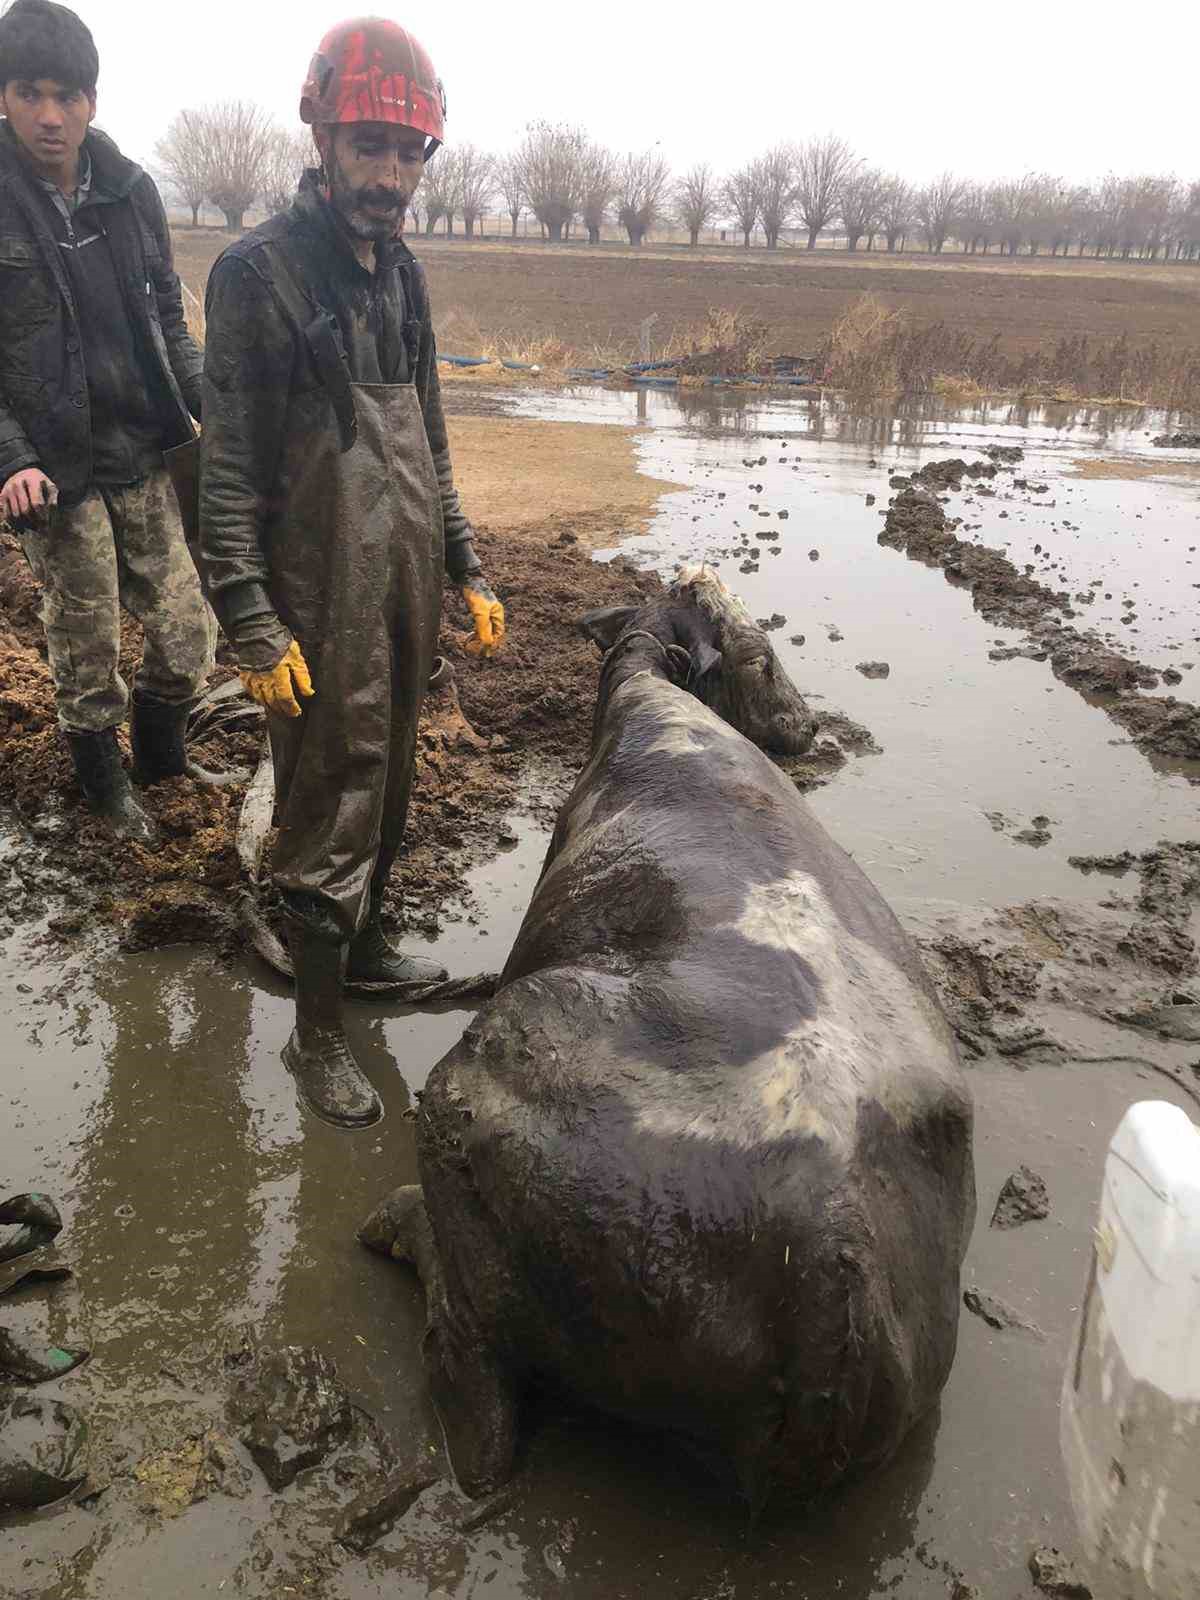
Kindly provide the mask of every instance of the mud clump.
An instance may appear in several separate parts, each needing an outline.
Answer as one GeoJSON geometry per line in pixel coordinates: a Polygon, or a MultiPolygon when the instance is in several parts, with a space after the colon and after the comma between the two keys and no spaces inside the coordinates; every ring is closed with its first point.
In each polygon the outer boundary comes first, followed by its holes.
{"type": "Polygon", "coordinates": [[[1065,1053],[1053,1031],[1063,1011],[1073,1011],[1162,1040],[1200,1041],[1200,986],[1193,914],[1200,903],[1200,841],[1165,842],[1141,855],[1070,859],[1082,870],[1138,873],[1139,887],[1132,901],[1111,900],[1101,910],[1049,901],[940,919],[935,931],[918,938],[925,965],[962,1047],[973,1059],[992,1053],[1013,1058],[1036,1052],[1060,1059],[1065,1053]]]}
{"type": "Polygon", "coordinates": [[[912,482],[937,492],[960,489],[965,477],[983,480],[993,479],[1001,468],[994,462],[983,462],[969,463],[959,457],[929,463],[912,475],[912,482]]]}
{"type": "Polygon", "coordinates": [[[1040,1546],[1031,1553],[1028,1564],[1033,1583],[1041,1592],[1058,1600],[1092,1600],[1092,1590],[1072,1563],[1054,1547],[1040,1546]]]}
{"type": "Polygon", "coordinates": [[[1028,1222],[1047,1218],[1051,1209],[1044,1179],[1027,1167],[1022,1166],[1007,1179],[1000,1192],[992,1215],[990,1227],[1005,1230],[1021,1226],[1028,1222]]]}
{"type": "Polygon", "coordinates": [[[1135,744],[1143,750],[1164,756],[1193,761],[1200,761],[1200,708],[1188,702],[1179,701],[1173,696],[1159,697],[1123,695],[1116,704],[1108,708],[1109,715],[1130,733],[1135,744]]]}
{"type": "Polygon", "coordinates": [[[1025,1319],[1013,1308],[997,1297],[987,1294],[974,1286],[964,1291],[963,1302],[966,1308],[994,1329],[1001,1331],[1011,1330],[1025,1332],[1042,1338],[1041,1330],[1025,1319]]]}
{"type": "Polygon", "coordinates": [[[1155,447],[1162,448],[1185,449],[1200,449],[1200,433],[1187,431],[1182,431],[1169,435],[1161,435],[1154,438],[1152,442],[1155,447]]]}
{"type": "Polygon", "coordinates": [[[336,1364],[316,1350],[289,1346],[261,1358],[251,1372],[238,1379],[228,1405],[231,1419],[239,1428],[242,1441],[274,1490],[279,1491],[289,1486],[300,1471],[318,1464],[349,1437],[353,1421],[351,1404],[337,1377],[336,1364]]]}
{"type": "MultiPolygon", "coordinates": [[[[1080,692],[1105,696],[1104,711],[1130,733],[1133,743],[1146,754],[1191,762],[1200,761],[1200,708],[1171,696],[1155,697],[1139,692],[1159,685],[1158,672],[1110,647],[1096,633],[1067,625],[1076,615],[1069,592],[1053,590],[1018,569],[1002,552],[958,538],[959,519],[948,517],[939,498],[917,482],[920,473],[890,501],[879,543],[931,566],[941,566],[949,579],[970,589],[975,609],[990,623],[1029,630],[1024,645],[990,651],[993,660],[1007,660],[1019,656],[1048,661],[1059,679],[1080,692]]],[[[923,467],[927,482],[943,482],[950,488],[961,486],[959,459],[923,467]]],[[[1200,783],[1200,775],[1188,774],[1190,781],[1200,783]]]]}

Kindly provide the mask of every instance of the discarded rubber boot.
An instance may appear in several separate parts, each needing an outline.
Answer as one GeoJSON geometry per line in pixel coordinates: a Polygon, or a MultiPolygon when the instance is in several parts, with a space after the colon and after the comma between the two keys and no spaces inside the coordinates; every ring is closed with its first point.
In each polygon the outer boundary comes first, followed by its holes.
{"type": "Polygon", "coordinates": [[[368,919],[349,946],[346,976],[350,982],[404,985],[423,985],[444,982],[448,975],[447,970],[436,962],[399,951],[386,937],[382,929],[379,904],[372,902],[368,919]]]}
{"type": "Polygon", "coordinates": [[[62,1217],[53,1201],[47,1196],[35,1193],[30,1193],[11,1197],[0,1203],[0,1262],[6,1262],[49,1244],[62,1229],[62,1217]]]}
{"type": "Polygon", "coordinates": [[[185,775],[197,781],[220,787],[239,781],[245,773],[214,773],[187,758],[186,729],[191,710],[190,703],[171,704],[140,696],[135,692],[132,701],[131,724],[131,743],[134,762],[133,779],[138,785],[147,786],[166,778],[185,775]]]}
{"type": "Polygon", "coordinates": [[[0,1407],[0,1509],[33,1509],[56,1502],[76,1488],[86,1477],[88,1444],[88,1425],[72,1406],[57,1400],[21,1396],[0,1407]]]}
{"type": "Polygon", "coordinates": [[[78,780],[89,809],[107,822],[114,836],[154,849],[161,841],[157,828],[137,801],[121,759],[114,728],[98,732],[67,732],[66,736],[78,780]]]}
{"type": "Polygon", "coordinates": [[[342,991],[347,955],[346,944],[334,944],[297,919],[287,919],[287,942],[295,977],[296,1026],[283,1052],[283,1062],[295,1079],[302,1098],[315,1115],[332,1125],[349,1128],[372,1126],[383,1117],[382,1102],[354,1057],[344,1033],[342,1018],[342,991]]]}
{"type": "Polygon", "coordinates": [[[88,1359],[90,1351],[81,1347],[64,1347],[42,1344],[6,1329],[0,1328],[0,1378],[8,1378],[22,1383],[35,1384],[64,1376],[88,1359]]]}

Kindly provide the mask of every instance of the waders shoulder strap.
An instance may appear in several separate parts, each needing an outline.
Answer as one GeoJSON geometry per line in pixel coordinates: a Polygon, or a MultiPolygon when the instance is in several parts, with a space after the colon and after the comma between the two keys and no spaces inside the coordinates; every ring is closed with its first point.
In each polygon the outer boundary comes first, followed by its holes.
{"type": "Polygon", "coordinates": [[[272,285],[285,309],[301,332],[318,376],[330,399],[338,425],[343,454],[353,446],[357,437],[357,419],[351,385],[348,360],[337,319],[320,302],[304,278],[297,264],[280,253],[271,252],[272,285]]]}

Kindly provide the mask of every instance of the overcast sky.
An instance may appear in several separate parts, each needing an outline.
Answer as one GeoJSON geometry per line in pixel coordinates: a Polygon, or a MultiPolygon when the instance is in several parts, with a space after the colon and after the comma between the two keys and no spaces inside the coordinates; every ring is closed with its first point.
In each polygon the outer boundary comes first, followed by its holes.
{"type": "MultiPolygon", "coordinates": [[[[707,159],[724,172],[779,140],[835,129],[869,160],[920,181],[948,168],[978,178],[1045,169],[1070,179],[1149,170],[1200,176],[1196,89],[1200,18],[1197,0],[1118,8],[1104,0],[972,0],[952,6],[771,0],[760,6],[699,0],[464,0],[397,13],[424,41],[447,88],[450,112],[447,137],[503,150],[532,119],[570,120],[621,151],[660,143],[676,167],[707,159]]],[[[86,0],[77,8],[94,31],[101,55],[99,123],[134,157],[150,163],[155,141],[176,110],[225,97],[252,97],[294,127],[301,80],[320,36],[343,15],[338,0],[206,0],[189,8],[137,0],[86,0]]]]}

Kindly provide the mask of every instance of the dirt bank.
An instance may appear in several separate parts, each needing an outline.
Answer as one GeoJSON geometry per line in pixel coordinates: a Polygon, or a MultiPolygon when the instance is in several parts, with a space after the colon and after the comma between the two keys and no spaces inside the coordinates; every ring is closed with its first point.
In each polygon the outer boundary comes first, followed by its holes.
{"type": "Polygon", "coordinates": [[[564,531],[586,548],[609,547],[629,535],[643,531],[661,495],[678,486],[635,471],[634,430],[603,425],[450,414],[448,421],[452,450],[467,512],[478,524],[544,542],[564,531]]]}
{"type": "MultiPolygon", "coordinates": [[[[1094,631],[1071,625],[1080,608],[1092,603],[1094,594],[1054,590],[1018,569],[1001,551],[959,538],[962,518],[948,516],[944,508],[949,492],[960,491],[966,478],[980,482],[1016,469],[1012,461],[968,463],[957,459],[930,463],[910,477],[893,475],[889,484],[898,491],[890,502],[879,542],[928,565],[941,567],[951,581],[970,589],[976,610],[990,623],[1027,630],[1023,645],[993,650],[994,660],[1018,656],[1049,661],[1056,676],[1082,693],[1099,697],[1099,703],[1145,753],[1188,762],[1200,761],[1200,708],[1173,696],[1145,695],[1138,691],[1159,686],[1157,670],[1111,647],[1094,631]]],[[[1013,486],[1034,500],[1045,494],[1047,486],[1014,477],[1013,486]]]]}
{"type": "Polygon", "coordinates": [[[1200,905],[1200,842],[1166,842],[1143,854],[1071,858],[1080,872],[1112,875],[1114,888],[1096,911],[1075,902],[1041,901],[998,910],[960,911],[941,917],[920,939],[924,959],[955,1029],[968,1054],[1087,1061],[1098,1040],[1080,1031],[1081,1017],[1127,1034],[1123,1045],[1113,1033],[1110,1048],[1147,1059],[1195,1096],[1200,1040],[1200,966],[1197,959],[1197,909],[1200,905]]]}

